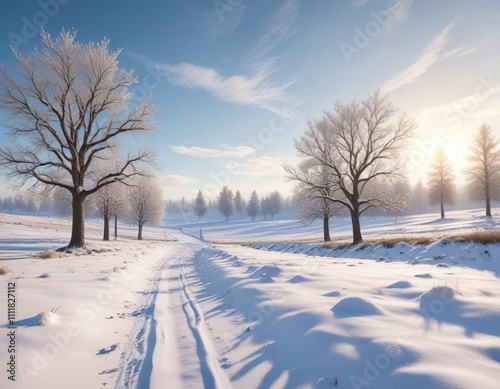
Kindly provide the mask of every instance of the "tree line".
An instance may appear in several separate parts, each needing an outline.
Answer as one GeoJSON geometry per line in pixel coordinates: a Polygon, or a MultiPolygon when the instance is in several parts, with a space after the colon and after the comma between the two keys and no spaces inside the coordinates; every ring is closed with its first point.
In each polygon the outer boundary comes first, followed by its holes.
{"type": "MultiPolygon", "coordinates": [[[[307,128],[294,144],[300,161],[298,165],[284,165],[288,180],[296,182],[295,194],[303,220],[323,219],[324,241],[330,240],[329,225],[330,218],[348,214],[351,220],[353,244],[362,243],[361,216],[379,211],[400,214],[408,207],[408,185],[406,181],[404,152],[412,141],[417,124],[403,112],[394,107],[387,95],[382,95],[377,91],[363,100],[346,103],[339,101],[335,102],[332,111],[325,110],[321,119],[307,121],[307,128]]],[[[467,180],[466,191],[471,201],[481,201],[485,202],[486,216],[491,217],[491,202],[500,200],[500,153],[497,140],[488,124],[482,124],[472,140],[468,156],[469,165],[464,174],[467,180]]],[[[430,205],[439,205],[441,218],[445,217],[444,205],[456,203],[456,190],[454,170],[443,148],[438,148],[427,173],[427,190],[420,183],[418,189],[430,205]]]]}

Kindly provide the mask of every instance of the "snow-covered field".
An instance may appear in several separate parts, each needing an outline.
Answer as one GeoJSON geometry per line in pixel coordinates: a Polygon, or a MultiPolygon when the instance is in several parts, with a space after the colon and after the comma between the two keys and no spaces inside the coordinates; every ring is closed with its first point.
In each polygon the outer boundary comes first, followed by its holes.
{"type": "MultiPolygon", "coordinates": [[[[414,247],[401,243],[390,249],[381,246],[333,251],[311,243],[299,244],[295,240],[315,241],[322,237],[320,223],[304,226],[289,218],[251,223],[244,217],[225,223],[216,214],[201,222],[189,216],[166,219],[167,228],[147,228],[142,242],[135,241],[135,229],[121,226],[118,241],[101,242],[101,223],[87,222],[87,242],[90,253],[65,254],[62,258],[40,259],[38,253],[63,246],[69,238],[69,222],[64,219],[18,216],[0,214],[0,266],[9,271],[0,277],[0,332],[0,388],[110,388],[120,389],[173,388],[430,388],[496,389],[500,380],[500,245],[483,246],[468,242],[457,243],[442,237],[430,246],[414,247]],[[10,332],[7,314],[8,285],[15,282],[15,382],[8,381],[10,332]],[[215,244],[196,239],[201,229],[205,239],[220,242],[215,244]],[[234,242],[249,242],[245,247],[234,242]]],[[[491,220],[486,220],[479,211],[449,213],[447,221],[436,221],[436,215],[390,218],[366,219],[363,224],[365,237],[414,233],[446,235],[451,232],[479,229],[498,229],[499,209],[491,220]]],[[[350,238],[348,221],[332,221],[332,238],[350,238]]]]}

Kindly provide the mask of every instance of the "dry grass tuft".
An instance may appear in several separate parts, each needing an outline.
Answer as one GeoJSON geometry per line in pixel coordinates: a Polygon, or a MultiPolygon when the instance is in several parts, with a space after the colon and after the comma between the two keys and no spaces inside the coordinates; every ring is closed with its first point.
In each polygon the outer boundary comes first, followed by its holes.
{"type": "Polygon", "coordinates": [[[57,252],[53,250],[48,250],[40,254],[40,258],[43,259],[48,259],[61,258],[61,253],[57,252]]]}
{"type": "Polygon", "coordinates": [[[6,275],[8,272],[7,268],[3,266],[0,266],[0,275],[6,275]]]}
{"type": "MultiPolygon", "coordinates": [[[[405,243],[413,246],[424,245],[428,245],[434,243],[440,239],[447,237],[450,238],[456,242],[474,242],[482,245],[500,243],[500,230],[482,230],[480,231],[471,231],[458,233],[454,234],[414,235],[409,234],[405,235],[371,238],[365,239],[363,243],[359,246],[362,248],[377,245],[382,245],[387,248],[392,248],[399,243],[405,243]]],[[[348,241],[336,241],[322,244],[326,248],[344,249],[352,246],[352,242],[348,241]]]]}
{"type": "Polygon", "coordinates": [[[485,230],[481,231],[473,231],[461,233],[451,237],[455,240],[458,241],[462,240],[463,241],[473,242],[485,245],[490,244],[500,243],[500,230],[485,230]]]}

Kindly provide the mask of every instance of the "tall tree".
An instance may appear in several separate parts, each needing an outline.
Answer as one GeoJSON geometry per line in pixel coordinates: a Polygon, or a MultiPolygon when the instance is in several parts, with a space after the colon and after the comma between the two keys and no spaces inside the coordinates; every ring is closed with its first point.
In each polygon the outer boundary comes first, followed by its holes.
{"type": "Polygon", "coordinates": [[[200,219],[206,214],[207,210],[207,205],[205,199],[200,189],[199,191],[196,198],[194,202],[194,211],[195,213],[199,218],[200,219]]]}
{"type": "Polygon", "coordinates": [[[237,190],[234,199],[235,208],[236,212],[242,212],[245,210],[246,206],[245,202],[239,190],[237,190]]]}
{"type": "MultiPolygon", "coordinates": [[[[308,122],[308,127],[302,136],[295,141],[295,147],[300,158],[317,160],[319,168],[325,169],[328,177],[328,185],[333,191],[333,195],[328,196],[320,194],[318,196],[325,197],[346,207],[350,213],[352,225],[353,243],[362,243],[360,216],[372,207],[388,207],[392,201],[367,190],[374,179],[389,179],[403,175],[404,161],[400,156],[412,138],[416,123],[398,111],[388,100],[388,96],[376,92],[365,99],[348,103],[336,102],[332,111],[326,111],[322,120],[308,122]]],[[[311,189],[320,188],[325,185],[315,182],[316,174],[310,174],[288,164],[285,168],[290,179],[307,184],[311,189]]]]}
{"type": "Polygon", "coordinates": [[[151,177],[142,177],[135,185],[130,187],[129,195],[130,209],[130,220],[138,226],[138,240],[143,240],[143,227],[145,224],[160,225],[164,215],[165,205],[162,195],[162,191],[155,178],[151,177]]]}
{"type": "Polygon", "coordinates": [[[11,68],[4,66],[0,67],[0,107],[10,115],[9,126],[12,145],[0,147],[0,165],[5,168],[9,177],[18,179],[18,187],[30,182],[33,188],[61,187],[71,194],[72,216],[72,232],[68,247],[85,247],[84,220],[84,200],[103,187],[117,181],[124,181],[142,173],[141,162],[151,162],[152,153],[146,150],[131,154],[121,161],[117,162],[112,170],[99,177],[91,177],[93,164],[98,160],[115,158],[118,141],[123,135],[145,133],[155,128],[150,116],[157,110],[145,100],[134,108],[130,103],[132,96],[128,88],[137,81],[132,72],[119,67],[117,58],[121,51],[109,51],[107,39],[97,43],[82,44],[75,41],[76,32],[63,31],[54,39],[45,31],[41,32],[41,49],[37,48],[28,56],[13,50],[17,65],[11,68]]]}
{"type": "Polygon", "coordinates": [[[498,147],[499,142],[488,124],[482,124],[475,135],[469,149],[470,152],[468,156],[469,164],[465,172],[467,180],[467,192],[471,201],[485,201],[486,216],[491,217],[491,201],[500,201],[500,151],[498,147]]]}
{"type": "Polygon", "coordinates": [[[224,186],[221,191],[218,198],[218,208],[221,213],[226,217],[226,221],[228,221],[230,216],[234,211],[234,196],[231,190],[229,190],[227,186],[224,186]]]}
{"type": "Polygon", "coordinates": [[[283,207],[283,198],[279,192],[277,191],[273,191],[270,195],[268,199],[269,204],[268,202],[269,213],[270,213],[273,221],[275,215],[279,213],[280,213],[283,207]]]}
{"type": "Polygon", "coordinates": [[[453,172],[453,168],[443,148],[439,147],[436,151],[427,176],[427,183],[428,189],[427,194],[427,198],[430,205],[440,205],[441,220],[445,218],[444,204],[448,204],[452,205],[455,203],[456,191],[453,172]]]}
{"type": "Polygon", "coordinates": [[[259,214],[260,210],[260,205],[259,198],[255,190],[254,190],[251,195],[250,199],[247,206],[247,214],[252,218],[252,222],[254,221],[256,216],[259,214]]]}

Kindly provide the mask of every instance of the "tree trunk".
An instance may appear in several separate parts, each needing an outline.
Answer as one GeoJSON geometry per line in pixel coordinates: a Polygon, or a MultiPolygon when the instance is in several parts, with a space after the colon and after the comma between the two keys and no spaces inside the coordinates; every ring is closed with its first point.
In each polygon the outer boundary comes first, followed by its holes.
{"type": "Polygon", "coordinates": [[[444,205],[444,201],[443,196],[441,196],[440,203],[440,209],[441,215],[441,219],[445,219],[444,205]]]}
{"type": "Polygon", "coordinates": [[[486,190],[486,215],[487,217],[491,217],[492,216],[491,211],[491,203],[489,185],[487,185],[486,190]]]}
{"type": "Polygon", "coordinates": [[[136,239],[141,240],[142,240],[142,232],[143,224],[141,223],[139,223],[138,228],[138,238],[136,239]]]}
{"type": "Polygon", "coordinates": [[[117,238],[117,214],[115,214],[114,217],[114,237],[116,241],[117,238]]]}
{"type": "Polygon", "coordinates": [[[106,212],[103,219],[104,219],[104,225],[103,240],[105,241],[109,241],[110,239],[110,233],[109,235],[110,230],[110,226],[109,224],[110,218],[107,214],[107,212],[106,212]]]}
{"type": "Polygon", "coordinates": [[[360,224],[359,209],[355,209],[350,211],[352,224],[353,238],[353,244],[358,244],[363,242],[362,237],[360,224]]]}
{"type": "Polygon", "coordinates": [[[85,227],[83,198],[80,193],[72,193],[72,233],[70,242],[66,248],[85,248],[85,236],[84,231],[85,227]]]}
{"type": "Polygon", "coordinates": [[[324,241],[327,242],[331,241],[329,227],[329,216],[326,214],[324,214],[323,219],[323,227],[324,237],[324,241]]]}

